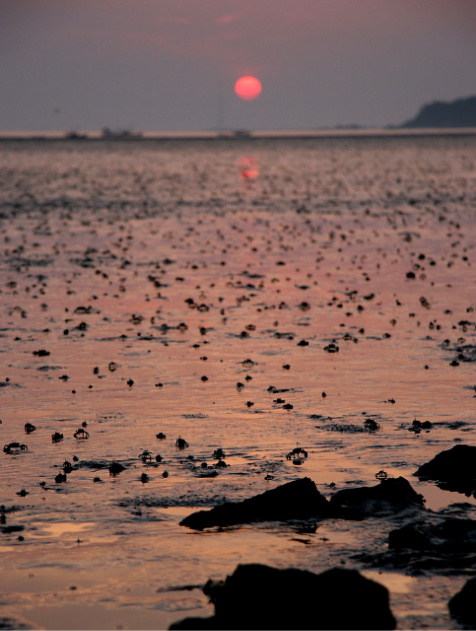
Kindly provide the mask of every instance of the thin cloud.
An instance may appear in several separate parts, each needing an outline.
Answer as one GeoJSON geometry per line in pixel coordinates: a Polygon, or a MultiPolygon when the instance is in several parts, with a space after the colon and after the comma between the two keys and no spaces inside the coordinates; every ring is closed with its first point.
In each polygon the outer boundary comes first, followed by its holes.
{"type": "Polygon", "coordinates": [[[239,14],[229,14],[218,17],[215,21],[216,24],[227,24],[231,23],[235,21],[239,18],[239,14]]]}

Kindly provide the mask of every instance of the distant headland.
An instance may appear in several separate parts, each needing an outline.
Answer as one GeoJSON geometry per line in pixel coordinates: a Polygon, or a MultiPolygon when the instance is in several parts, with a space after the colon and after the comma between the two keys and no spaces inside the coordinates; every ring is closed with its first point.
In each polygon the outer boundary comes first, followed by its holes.
{"type": "Polygon", "coordinates": [[[419,111],[415,117],[403,123],[398,127],[402,129],[415,128],[453,128],[476,127],[476,96],[471,96],[464,98],[460,98],[450,102],[437,101],[424,105],[419,111]]]}

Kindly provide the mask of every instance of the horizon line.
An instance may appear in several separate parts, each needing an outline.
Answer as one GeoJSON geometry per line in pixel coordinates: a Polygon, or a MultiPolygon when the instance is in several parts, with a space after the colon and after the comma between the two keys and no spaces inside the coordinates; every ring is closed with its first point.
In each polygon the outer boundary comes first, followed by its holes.
{"type": "Polygon", "coordinates": [[[130,141],[186,139],[243,139],[276,138],[315,138],[338,137],[403,136],[460,135],[476,135],[476,127],[461,127],[409,128],[392,126],[369,128],[357,126],[340,126],[327,128],[305,129],[260,130],[237,129],[233,130],[188,130],[150,131],[138,132],[125,129],[108,133],[96,130],[76,130],[72,131],[56,130],[0,130],[0,140],[64,140],[85,141],[90,140],[99,141],[130,141]]]}

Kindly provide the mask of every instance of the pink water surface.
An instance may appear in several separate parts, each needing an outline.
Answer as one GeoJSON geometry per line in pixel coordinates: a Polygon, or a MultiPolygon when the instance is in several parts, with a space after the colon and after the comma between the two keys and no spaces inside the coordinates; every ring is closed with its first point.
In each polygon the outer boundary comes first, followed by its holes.
{"type": "Polygon", "coordinates": [[[224,578],[239,563],[261,561],[277,567],[299,567],[318,572],[338,564],[355,567],[390,588],[392,609],[402,628],[460,628],[448,615],[446,603],[465,581],[464,574],[408,576],[402,571],[380,573],[351,557],[358,551],[385,551],[389,530],[399,522],[374,518],[359,522],[323,521],[314,533],[299,534],[288,524],[269,524],[198,533],[179,526],[179,521],[195,509],[243,499],[306,475],[326,497],[344,487],[375,484],[377,471],[407,478],[433,511],[469,499],[413,477],[416,467],[458,442],[474,444],[476,371],[474,361],[454,361],[458,347],[476,345],[476,141],[470,137],[280,140],[225,140],[157,142],[5,142],[0,145],[0,268],[1,342],[0,409],[2,445],[18,440],[29,449],[0,457],[1,497],[8,525],[24,525],[24,531],[0,535],[2,561],[0,618],[4,624],[63,629],[162,628],[188,615],[210,616],[213,609],[199,588],[209,577],[224,578]],[[214,465],[213,451],[223,447],[227,466],[215,477],[202,477],[201,461],[214,465]],[[65,460],[83,463],[61,483],[54,482],[65,460]],[[299,467],[284,456],[298,445],[310,455],[299,467]],[[414,419],[432,422],[432,430],[418,434],[408,430],[414,419]],[[127,467],[115,478],[104,467],[114,459],[127,467]],[[369,417],[381,426],[377,432],[364,431],[369,417]],[[151,465],[137,457],[146,450],[155,458],[151,465]],[[88,440],[73,437],[85,422],[88,440]],[[178,436],[189,442],[185,451],[175,447],[178,436]],[[36,432],[25,435],[25,422],[35,424],[36,432]],[[53,432],[63,433],[63,441],[52,443],[53,432]],[[253,178],[242,172],[252,164],[253,178]]]}

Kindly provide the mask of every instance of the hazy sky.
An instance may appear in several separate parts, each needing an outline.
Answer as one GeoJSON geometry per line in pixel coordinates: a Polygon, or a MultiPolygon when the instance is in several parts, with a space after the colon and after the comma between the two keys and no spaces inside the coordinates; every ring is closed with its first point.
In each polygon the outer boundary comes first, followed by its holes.
{"type": "Polygon", "coordinates": [[[414,116],[421,105],[432,100],[451,100],[476,93],[476,0],[0,0],[0,130],[100,129],[105,126],[149,130],[206,130],[218,127],[258,129],[299,129],[354,123],[369,126],[396,124],[414,116]],[[234,82],[243,74],[256,75],[264,85],[261,96],[253,102],[240,101],[233,91],[234,82]]]}

